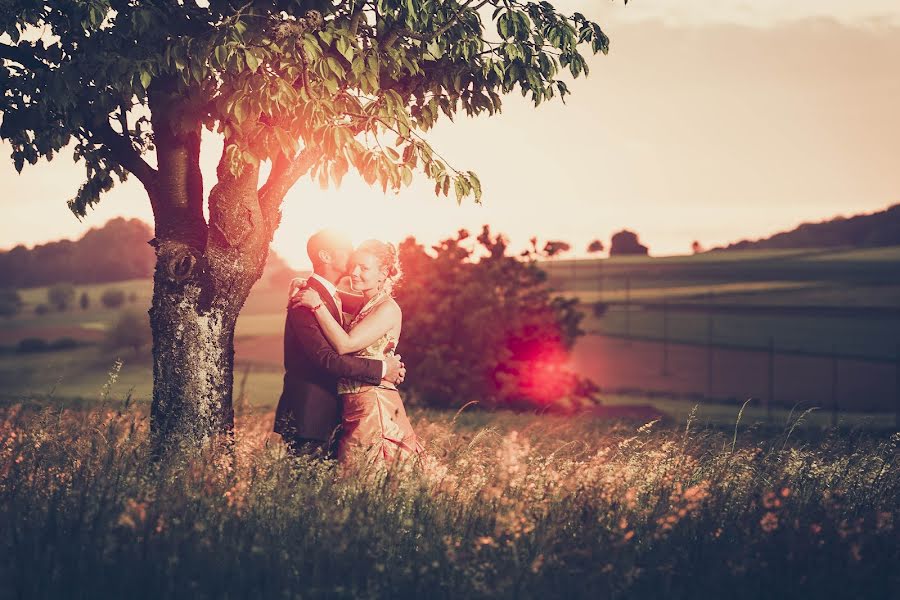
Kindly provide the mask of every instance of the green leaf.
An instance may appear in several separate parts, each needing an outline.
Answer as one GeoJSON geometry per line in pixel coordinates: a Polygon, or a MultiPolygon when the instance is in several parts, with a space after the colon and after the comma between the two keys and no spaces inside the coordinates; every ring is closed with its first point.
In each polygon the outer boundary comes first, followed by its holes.
{"type": "Polygon", "coordinates": [[[253,52],[249,50],[245,52],[245,59],[248,66],[252,72],[256,72],[258,68],[260,63],[258,58],[253,52]]]}
{"type": "Polygon", "coordinates": [[[145,90],[149,87],[152,77],[150,73],[146,70],[142,70],[140,74],[140,81],[142,86],[145,90]]]}

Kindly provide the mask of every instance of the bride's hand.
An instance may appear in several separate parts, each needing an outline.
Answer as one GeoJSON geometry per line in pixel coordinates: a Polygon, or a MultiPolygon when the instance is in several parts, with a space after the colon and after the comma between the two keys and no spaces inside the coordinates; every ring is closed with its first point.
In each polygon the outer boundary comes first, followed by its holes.
{"type": "Polygon", "coordinates": [[[317,291],[308,287],[300,291],[295,298],[295,303],[299,304],[304,307],[312,309],[319,306],[322,302],[321,297],[317,291]]]}
{"type": "Polygon", "coordinates": [[[307,280],[306,278],[297,277],[291,280],[289,288],[289,295],[287,308],[291,308],[293,306],[297,304],[296,295],[301,288],[305,287],[307,280]]]}

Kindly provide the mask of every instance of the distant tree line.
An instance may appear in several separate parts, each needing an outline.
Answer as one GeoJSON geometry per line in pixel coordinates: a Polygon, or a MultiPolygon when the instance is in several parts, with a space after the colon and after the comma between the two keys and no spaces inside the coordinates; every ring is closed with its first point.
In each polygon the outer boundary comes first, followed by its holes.
{"type": "Polygon", "coordinates": [[[716,250],[763,249],[814,248],[845,247],[879,247],[900,245],[900,204],[896,204],[882,211],[848,217],[838,217],[827,221],[815,223],[805,223],[790,231],[779,233],[768,238],[755,241],[744,240],[716,250]]]}
{"type": "Polygon", "coordinates": [[[50,285],[61,282],[69,282],[75,284],[102,283],[151,277],[155,263],[154,249],[146,243],[154,237],[149,225],[138,219],[114,218],[100,228],[92,228],[76,241],[62,240],[39,245],[29,249],[21,245],[0,254],[0,279],[5,286],[18,288],[50,285]]]}

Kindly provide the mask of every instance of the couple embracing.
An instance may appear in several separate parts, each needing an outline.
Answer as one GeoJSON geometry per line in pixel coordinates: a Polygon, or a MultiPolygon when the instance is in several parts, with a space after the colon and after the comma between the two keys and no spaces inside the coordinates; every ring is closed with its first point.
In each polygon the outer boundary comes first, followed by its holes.
{"type": "Polygon", "coordinates": [[[308,240],[307,251],[315,272],[307,279],[292,280],[284,337],[284,386],[276,412],[274,429],[294,453],[335,457],[344,464],[358,456],[370,463],[387,463],[415,456],[422,452],[422,446],[412,429],[396,386],[404,380],[405,368],[395,351],[402,327],[402,313],[391,292],[401,273],[396,247],[390,244],[371,239],[354,249],[348,239],[332,231],[319,231],[308,240]],[[348,275],[353,292],[338,291],[337,284],[348,275]]]}

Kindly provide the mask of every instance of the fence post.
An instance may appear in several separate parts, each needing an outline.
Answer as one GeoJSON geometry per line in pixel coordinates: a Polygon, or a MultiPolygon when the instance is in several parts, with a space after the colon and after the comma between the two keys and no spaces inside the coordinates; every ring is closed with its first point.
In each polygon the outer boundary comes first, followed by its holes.
{"type": "Polygon", "coordinates": [[[625,278],[625,334],[627,342],[630,346],[631,341],[630,330],[630,275],[626,275],[625,278]]]}
{"type": "Polygon", "coordinates": [[[839,405],[838,392],[838,359],[835,346],[832,349],[832,412],[831,421],[832,427],[836,427],[837,425],[839,405]]]}
{"type": "Polygon", "coordinates": [[[765,405],[767,422],[771,422],[771,408],[775,401],[775,381],[774,377],[775,357],[775,344],[774,337],[769,336],[768,363],[768,392],[765,405]]]}
{"type": "Polygon", "coordinates": [[[668,361],[669,342],[668,325],[668,304],[667,297],[664,295],[663,302],[663,347],[662,376],[669,376],[668,361]]]}
{"type": "Polygon", "coordinates": [[[712,399],[713,377],[713,321],[711,303],[712,299],[712,295],[710,292],[707,297],[708,300],[707,305],[707,397],[712,399]]]}

